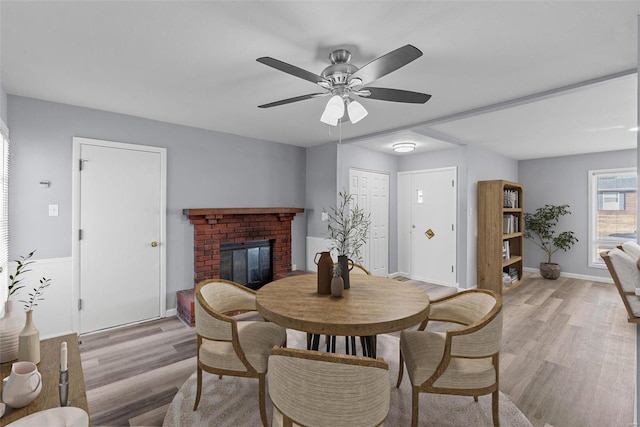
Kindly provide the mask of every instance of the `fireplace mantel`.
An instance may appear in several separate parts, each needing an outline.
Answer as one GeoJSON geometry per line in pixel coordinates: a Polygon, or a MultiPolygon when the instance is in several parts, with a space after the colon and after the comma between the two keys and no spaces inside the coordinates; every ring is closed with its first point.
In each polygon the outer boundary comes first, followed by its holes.
{"type": "Polygon", "coordinates": [[[183,214],[188,217],[194,228],[194,276],[195,284],[204,279],[219,278],[220,270],[220,245],[226,243],[236,243],[259,240],[270,240],[273,244],[271,253],[273,270],[274,275],[291,272],[291,223],[296,214],[305,212],[303,208],[261,207],[246,207],[244,208],[193,208],[183,209],[183,214]]]}
{"type": "Polygon", "coordinates": [[[295,214],[304,212],[304,208],[294,208],[272,207],[264,208],[266,207],[250,207],[248,208],[203,208],[183,209],[183,214],[187,216],[228,215],[232,215],[236,214],[243,215],[274,214],[295,214]]]}

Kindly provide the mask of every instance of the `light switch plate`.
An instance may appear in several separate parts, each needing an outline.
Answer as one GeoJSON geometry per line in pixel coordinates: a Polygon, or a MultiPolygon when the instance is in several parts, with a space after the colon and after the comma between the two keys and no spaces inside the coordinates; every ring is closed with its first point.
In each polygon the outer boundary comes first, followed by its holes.
{"type": "Polygon", "coordinates": [[[48,204],[49,216],[57,217],[58,215],[59,209],[59,205],[57,204],[50,204],[49,206],[48,204]]]}

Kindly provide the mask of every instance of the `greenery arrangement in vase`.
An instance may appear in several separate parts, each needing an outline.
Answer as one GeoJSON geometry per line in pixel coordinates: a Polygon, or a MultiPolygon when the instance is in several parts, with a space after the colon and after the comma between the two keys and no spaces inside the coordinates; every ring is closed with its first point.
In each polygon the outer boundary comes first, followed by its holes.
{"type": "Polygon", "coordinates": [[[329,237],[332,241],[331,250],[335,250],[338,255],[338,262],[341,267],[342,278],[344,282],[344,289],[349,289],[350,285],[349,280],[349,261],[361,262],[361,250],[366,243],[371,222],[370,218],[370,214],[368,214],[356,204],[352,195],[343,190],[338,195],[338,201],[337,206],[330,208],[329,212],[323,209],[323,212],[328,213],[328,229],[329,237]]]}
{"type": "Polygon", "coordinates": [[[28,255],[19,257],[19,259],[15,260],[16,266],[16,270],[13,275],[9,275],[8,296],[9,297],[5,304],[4,316],[0,319],[0,341],[2,344],[0,347],[0,363],[9,362],[18,359],[18,348],[19,334],[24,326],[24,317],[14,310],[13,303],[11,297],[24,287],[21,282],[24,278],[24,274],[30,271],[29,266],[35,262],[29,259],[36,253],[32,250],[28,255]]]}
{"type": "MultiPolygon", "coordinates": [[[[23,303],[26,313],[26,322],[21,319],[18,324],[18,333],[12,332],[15,336],[8,337],[8,341],[5,341],[5,337],[1,336],[3,344],[8,343],[10,347],[16,349],[14,353],[5,357],[12,357],[11,361],[16,358],[21,361],[28,361],[38,364],[40,361],[40,345],[39,332],[33,322],[33,309],[38,306],[38,302],[44,300],[43,296],[44,290],[51,285],[51,279],[43,277],[39,280],[39,285],[33,288],[32,292],[28,293],[28,298],[19,301],[23,303]]],[[[10,297],[26,286],[22,283],[25,278],[25,274],[31,271],[30,266],[36,262],[31,259],[36,251],[34,250],[27,255],[15,260],[16,266],[16,270],[14,274],[9,276],[10,283],[8,288],[10,297]]],[[[8,313],[13,313],[12,302],[10,299],[7,303],[8,308],[5,318],[8,313]]],[[[4,326],[0,332],[6,332],[4,326]]],[[[2,356],[4,361],[4,350],[2,356]]]]}
{"type": "Polygon", "coordinates": [[[543,278],[554,280],[560,276],[560,265],[552,262],[552,255],[559,250],[568,251],[578,240],[573,231],[562,231],[556,235],[556,229],[559,220],[562,216],[570,214],[569,205],[547,205],[543,207],[539,208],[533,213],[525,213],[524,218],[525,228],[524,233],[524,237],[532,241],[547,254],[547,262],[540,262],[540,272],[543,278]]]}

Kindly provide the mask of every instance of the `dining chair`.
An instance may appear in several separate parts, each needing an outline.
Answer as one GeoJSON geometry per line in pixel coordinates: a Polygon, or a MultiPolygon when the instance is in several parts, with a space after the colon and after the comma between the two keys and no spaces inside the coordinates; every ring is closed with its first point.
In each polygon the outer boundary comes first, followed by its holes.
{"type": "Polygon", "coordinates": [[[286,426],[301,425],[306,427],[361,426],[382,426],[388,414],[390,402],[390,382],[388,365],[384,360],[365,357],[274,347],[270,353],[268,374],[269,394],[274,407],[272,426],[286,426]]]}
{"type": "Polygon", "coordinates": [[[640,263],[640,249],[635,242],[628,242],[623,245],[600,254],[605,263],[617,289],[627,313],[629,323],[640,323],[640,271],[639,267],[640,263]]]}
{"type": "Polygon", "coordinates": [[[351,261],[351,263],[353,266],[351,270],[350,269],[350,273],[355,274],[362,274],[371,275],[370,271],[363,266],[359,264],[355,263],[351,261]]]}
{"type": "Polygon", "coordinates": [[[406,330],[401,332],[400,343],[400,360],[397,387],[401,384],[405,363],[412,387],[412,426],[417,426],[419,410],[419,393],[430,393],[472,396],[477,403],[479,395],[492,394],[492,415],[494,427],[499,425],[499,355],[502,333],[502,297],[491,290],[473,289],[454,294],[431,302],[429,318],[421,324],[419,330],[406,330]],[[430,320],[456,324],[445,332],[434,332],[424,330],[430,320]]]}
{"type": "Polygon", "coordinates": [[[195,316],[197,336],[197,391],[193,411],[197,410],[202,390],[202,371],[219,375],[220,379],[224,375],[257,378],[259,390],[259,407],[262,423],[266,427],[267,423],[265,400],[265,381],[270,350],[275,346],[286,345],[286,329],[273,323],[261,321],[240,321],[231,314],[256,310],[255,291],[233,282],[221,279],[210,279],[197,283],[195,291],[195,316]]]}

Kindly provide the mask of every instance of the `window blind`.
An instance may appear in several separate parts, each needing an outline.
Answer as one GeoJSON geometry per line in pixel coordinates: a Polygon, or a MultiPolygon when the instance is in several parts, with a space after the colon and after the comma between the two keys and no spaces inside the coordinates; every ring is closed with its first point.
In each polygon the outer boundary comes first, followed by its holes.
{"type": "Polygon", "coordinates": [[[9,273],[8,258],[9,243],[8,210],[9,163],[9,145],[8,132],[1,120],[0,122],[0,141],[1,145],[0,174],[0,269],[0,311],[4,316],[4,302],[8,297],[8,277],[9,273]]]}

